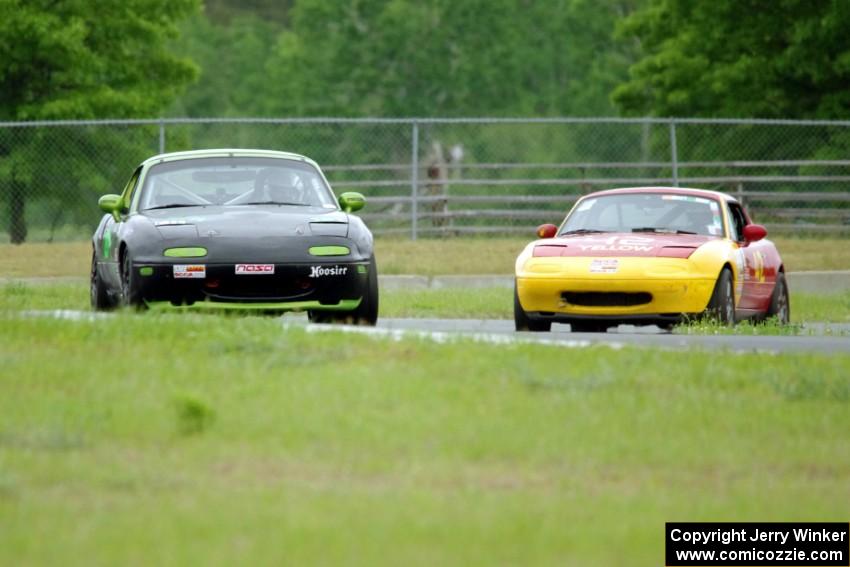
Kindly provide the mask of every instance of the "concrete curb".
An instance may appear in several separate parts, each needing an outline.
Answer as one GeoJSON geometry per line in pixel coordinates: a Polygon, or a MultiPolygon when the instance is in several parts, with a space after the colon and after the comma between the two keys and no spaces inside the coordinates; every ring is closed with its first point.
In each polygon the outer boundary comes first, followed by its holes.
{"type": "MultiPolygon", "coordinates": [[[[382,289],[434,289],[469,288],[473,289],[486,288],[512,288],[514,276],[498,275],[476,275],[460,276],[450,275],[428,276],[397,276],[390,275],[378,277],[382,289]]],[[[791,272],[787,274],[788,285],[791,292],[798,292],[818,294],[836,294],[850,291],[850,270],[844,271],[825,271],[791,272]]]]}
{"type": "Polygon", "coordinates": [[[14,277],[0,276],[0,285],[11,285],[15,284],[30,285],[44,285],[70,283],[83,283],[88,284],[89,278],[81,276],[63,276],[41,277],[14,277]]]}
{"type": "Polygon", "coordinates": [[[379,275],[379,284],[382,289],[435,289],[458,288],[487,288],[498,287],[509,288],[513,286],[513,277],[501,275],[472,275],[466,276],[450,275],[428,276],[404,275],[379,275]]]}
{"type": "MultiPolygon", "coordinates": [[[[469,289],[492,288],[513,288],[513,276],[505,275],[439,275],[433,276],[411,275],[380,275],[379,282],[381,289],[393,290],[404,289],[416,290],[465,288],[469,289]]],[[[798,292],[818,294],[837,294],[850,291],[850,270],[842,271],[823,271],[791,272],[787,274],[788,285],[791,293],[798,292]]],[[[0,286],[17,283],[28,285],[40,285],[60,283],[86,283],[88,278],[75,276],[14,278],[0,276],[0,286]]]]}
{"type": "Polygon", "coordinates": [[[819,271],[797,272],[790,272],[786,274],[789,290],[793,294],[794,290],[806,293],[812,293],[833,294],[840,293],[850,290],[850,270],[843,271],[819,271]]]}

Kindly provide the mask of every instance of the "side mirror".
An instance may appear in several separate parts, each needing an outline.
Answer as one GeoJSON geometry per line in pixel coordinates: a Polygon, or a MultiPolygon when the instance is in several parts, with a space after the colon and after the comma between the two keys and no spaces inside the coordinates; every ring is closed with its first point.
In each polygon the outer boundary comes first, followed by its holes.
{"type": "Polygon", "coordinates": [[[340,207],[347,213],[355,212],[361,209],[365,206],[365,198],[361,193],[355,192],[345,192],[340,195],[338,199],[340,207]]]}
{"type": "Polygon", "coordinates": [[[755,242],[761,240],[767,236],[767,232],[765,227],[761,225],[755,224],[745,225],[743,232],[743,237],[746,242],[755,242]]]}
{"type": "Polygon", "coordinates": [[[102,211],[113,215],[113,216],[117,221],[119,213],[124,212],[123,198],[119,195],[113,194],[102,195],[98,201],[98,204],[102,211]]]}
{"type": "Polygon", "coordinates": [[[536,234],[538,238],[543,239],[552,238],[556,235],[557,231],[557,226],[550,224],[544,224],[539,226],[536,230],[536,234]]]}

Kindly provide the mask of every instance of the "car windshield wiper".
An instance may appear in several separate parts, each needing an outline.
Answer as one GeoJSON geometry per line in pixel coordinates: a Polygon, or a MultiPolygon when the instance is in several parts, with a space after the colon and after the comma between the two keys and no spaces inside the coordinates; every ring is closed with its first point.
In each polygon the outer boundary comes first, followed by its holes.
{"type": "Polygon", "coordinates": [[[631,232],[643,232],[658,233],[681,234],[696,235],[696,232],[668,228],[650,227],[640,227],[636,228],[632,228],[631,232]]]}
{"type": "Polygon", "coordinates": [[[584,228],[580,229],[576,229],[563,232],[559,234],[559,236],[576,235],[585,234],[602,233],[606,233],[611,231],[596,229],[589,229],[584,228]]]}
{"type": "Polygon", "coordinates": [[[191,207],[204,207],[208,205],[202,204],[195,204],[177,203],[173,203],[169,204],[145,208],[144,210],[152,210],[172,208],[191,207]]]}
{"type": "Polygon", "coordinates": [[[242,203],[238,203],[238,205],[273,205],[296,206],[309,207],[314,206],[309,204],[292,202],[287,202],[268,200],[270,201],[259,201],[242,203]]]}

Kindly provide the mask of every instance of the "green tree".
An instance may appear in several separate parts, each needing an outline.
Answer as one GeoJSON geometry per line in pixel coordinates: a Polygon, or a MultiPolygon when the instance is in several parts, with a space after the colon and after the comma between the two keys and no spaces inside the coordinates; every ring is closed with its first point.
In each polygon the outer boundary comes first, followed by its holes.
{"type": "Polygon", "coordinates": [[[205,18],[210,22],[217,24],[227,24],[234,20],[246,17],[253,17],[268,23],[283,25],[287,23],[289,11],[296,0],[205,0],[204,5],[205,18]]]}
{"type": "Polygon", "coordinates": [[[651,0],[650,4],[626,19],[618,30],[621,37],[640,41],[644,56],[630,68],[630,79],[613,91],[612,100],[627,114],[651,114],[663,116],[749,117],[846,119],[850,112],[850,2],[842,0],[716,0],[709,2],[695,2],[691,0],[651,0]]]}
{"type": "MultiPolygon", "coordinates": [[[[189,60],[173,55],[167,44],[176,34],[176,23],[199,8],[199,0],[109,0],[97,1],[0,0],[0,120],[147,117],[154,115],[180,94],[185,86],[195,78],[197,70],[189,60]]],[[[59,191],[70,199],[78,197],[79,186],[44,186],[45,178],[72,183],[73,176],[58,171],[44,176],[44,170],[61,161],[49,158],[77,153],[64,145],[80,140],[60,138],[33,128],[20,128],[11,135],[0,136],[0,190],[8,212],[8,228],[12,242],[19,243],[26,240],[25,201],[59,191]]],[[[66,160],[62,166],[66,172],[74,166],[66,160]]]]}
{"type": "Polygon", "coordinates": [[[225,23],[217,23],[205,14],[199,14],[189,19],[182,25],[180,38],[174,43],[174,49],[189,56],[201,69],[199,77],[173,105],[169,111],[170,115],[195,117],[246,116],[261,116],[266,105],[265,99],[277,96],[277,85],[271,81],[266,70],[266,64],[274,48],[278,34],[283,30],[283,24],[273,20],[264,20],[255,15],[237,13],[225,23]]]}
{"type": "Polygon", "coordinates": [[[364,0],[345,2],[299,0],[290,13],[291,27],[282,34],[267,67],[280,89],[279,96],[267,99],[266,113],[288,115],[461,116],[480,115],[525,116],[609,114],[613,109],[606,95],[617,82],[624,81],[632,50],[610,40],[615,22],[641,4],[640,0],[555,0],[548,2],[517,2],[513,0],[436,0],[425,2],[398,0],[364,0]]]}

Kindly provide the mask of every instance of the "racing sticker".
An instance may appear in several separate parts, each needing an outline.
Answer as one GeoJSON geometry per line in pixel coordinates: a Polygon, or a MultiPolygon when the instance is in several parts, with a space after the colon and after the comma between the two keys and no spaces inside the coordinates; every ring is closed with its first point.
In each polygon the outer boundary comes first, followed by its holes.
{"type": "Polygon", "coordinates": [[[712,224],[707,226],[708,231],[710,235],[716,236],[722,234],[722,221],[720,216],[715,215],[712,220],[712,224]]]}
{"type": "Polygon", "coordinates": [[[590,251],[629,252],[651,252],[654,248],[654,242],[653,238],[636,236],[622,237],[613,236],[603,238],[585,237],[575,245],[570,244],[585,252],[590,251]]]}
{"type": "Polygon", "coordinates": [[[589,268],[591,273],[616,273],[618,270],[618,266],[619,262],[618,259],[593,259],[589,268]]]}
{"type": "Polygon", "coordinates": [[[311,272],[309,276],[311,278],[316,278],[328,276],[339,276],[347,274],[348,266],[310,266],[311,272]]]}
{"type": "Polygon", "coordinates": [[[275,271],[275,267],[274,264],[235,264],[235,274],[240,275],[273,275],[275,271]]]}
{"type": "Polygon", "coordinates": [[[701,203],[705,204],[709,204],[711,201],[705,198],[693,196],[679,195],[663,195],[661,200],[668,200],[681,201],[701,203]]]}
{"type": "Polygon", "coordinates": [[[176,279],[202,279],[206,277],[205,265],[173,265],[173,277],[176,279]]]}

